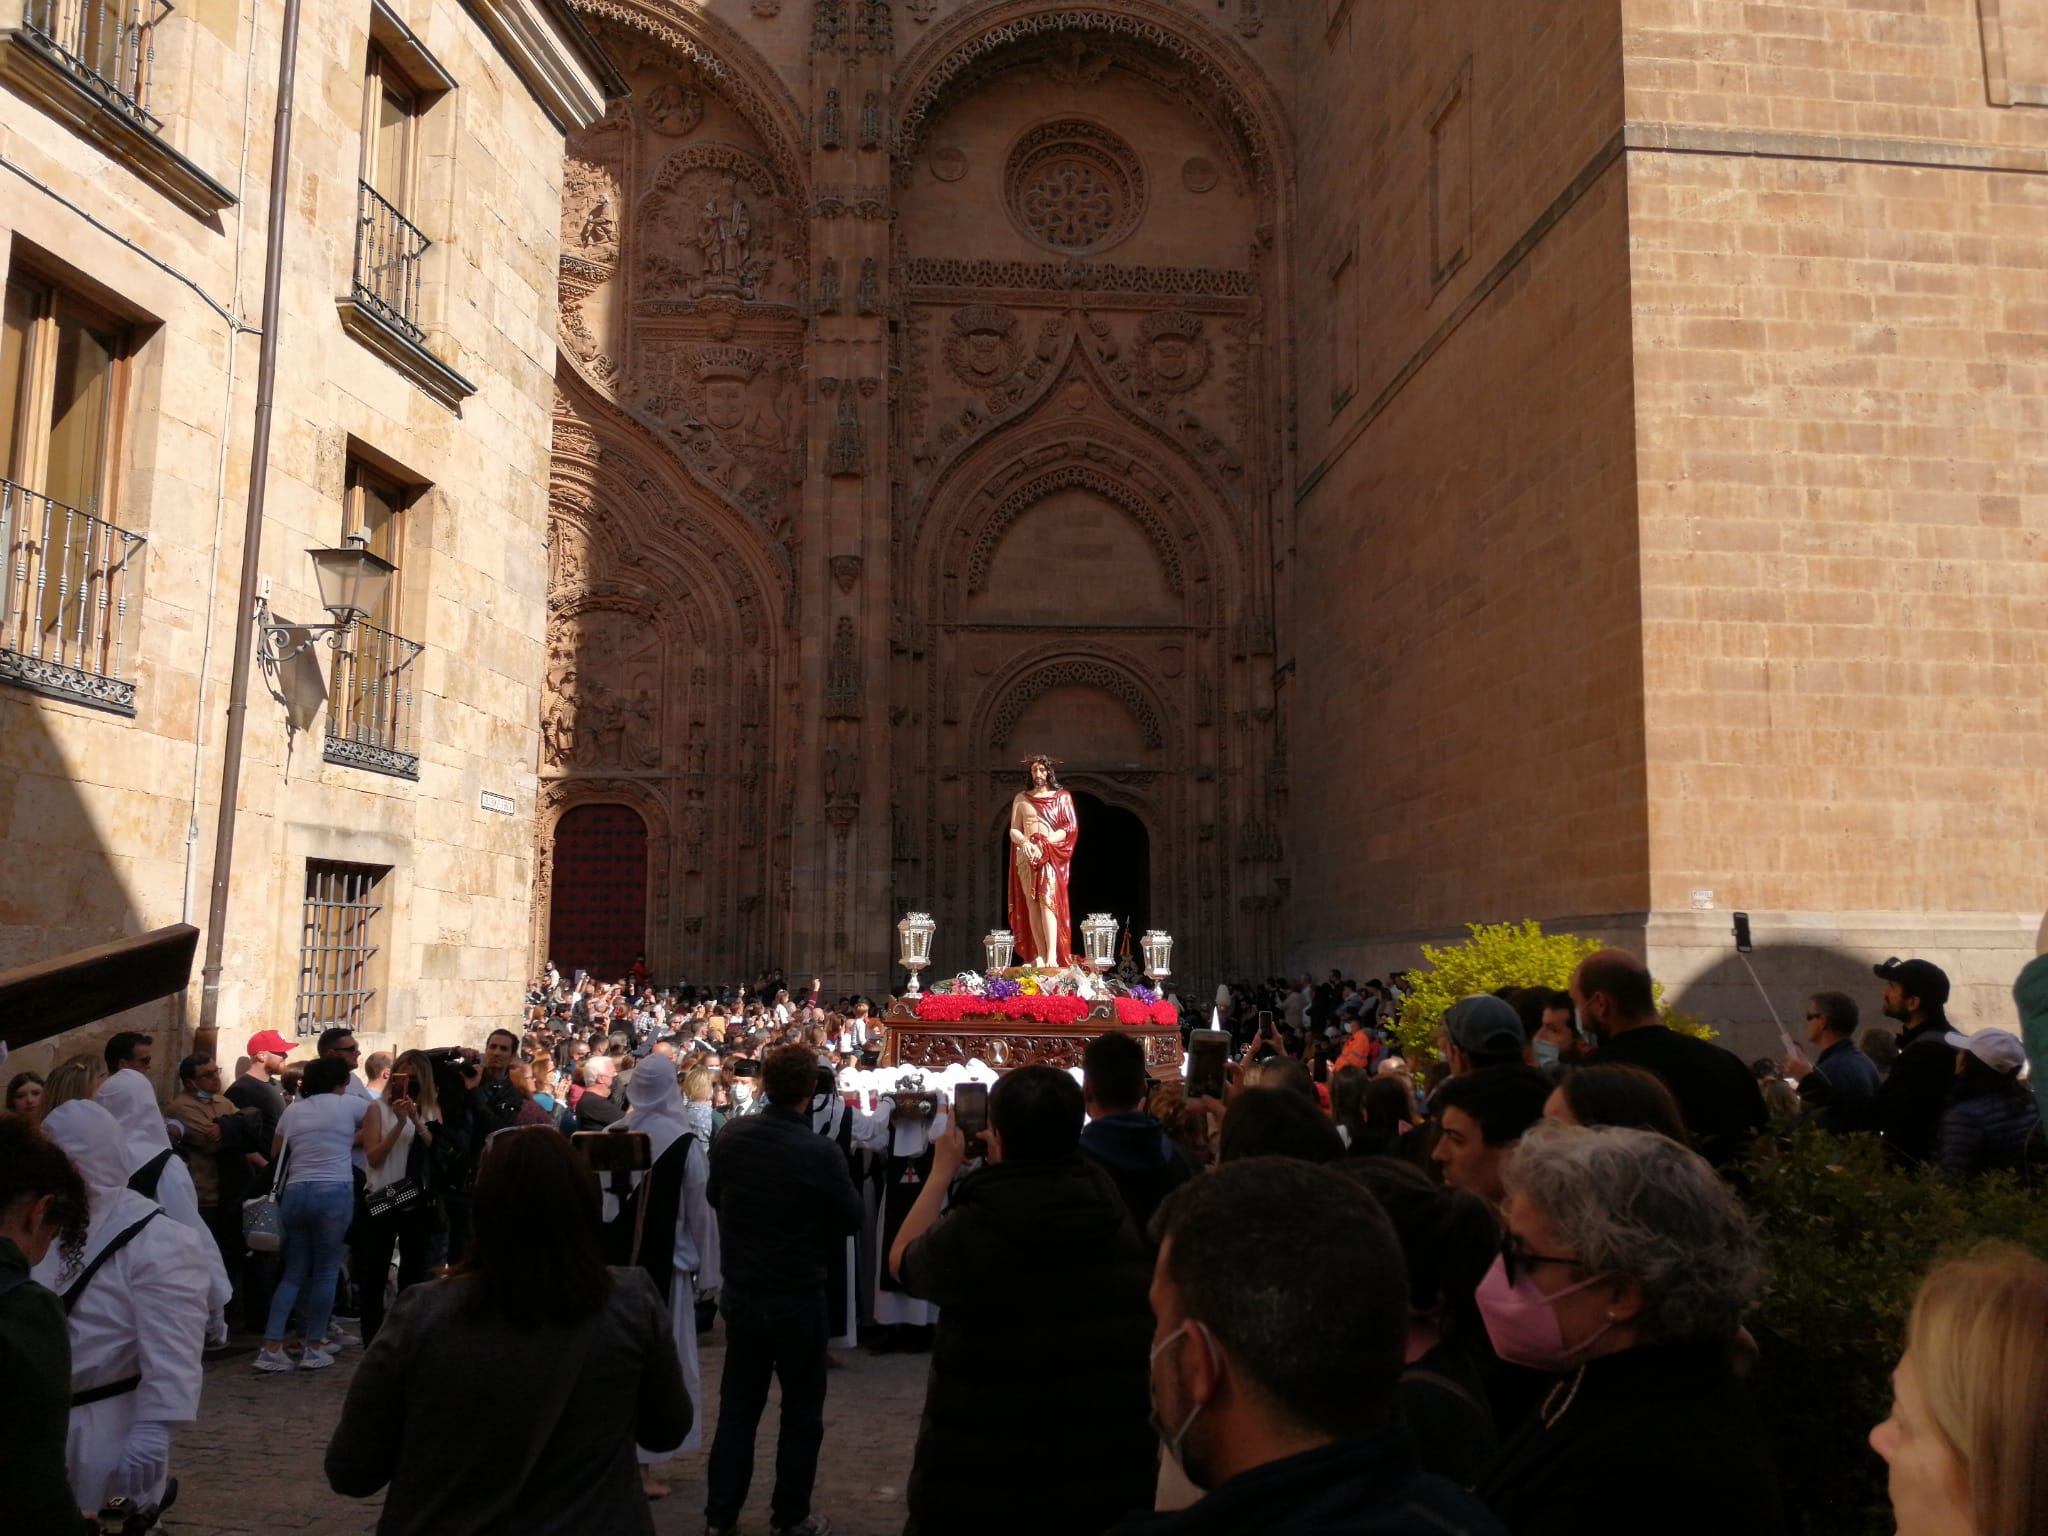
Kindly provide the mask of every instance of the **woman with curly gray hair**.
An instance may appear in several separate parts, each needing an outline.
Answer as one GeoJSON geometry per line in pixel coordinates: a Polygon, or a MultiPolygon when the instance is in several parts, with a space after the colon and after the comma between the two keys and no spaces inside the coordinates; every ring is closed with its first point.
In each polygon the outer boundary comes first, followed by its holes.
{"type": "Polygon", "coordinates": [[[1740,1203],[1701,1156],[1659,1134],[1616,1126],[1580,1127],[1547,1120],[1526,1133],[1507,1172],[1502,1251],[1475,1296],[1498,1356],[1559,1377],[1534,1414],[1503,1446],[1476,1489],[1515,1536],[1604,1536],[1655,1530],[1662,1536],[1774,1536],[1784,1524],[1771,1453],[1756,1412],[1734,1369],[1732,1347],[1743,1314],[1763,1293],[1765,1278],[1759,1241],[1740,1203]]]}

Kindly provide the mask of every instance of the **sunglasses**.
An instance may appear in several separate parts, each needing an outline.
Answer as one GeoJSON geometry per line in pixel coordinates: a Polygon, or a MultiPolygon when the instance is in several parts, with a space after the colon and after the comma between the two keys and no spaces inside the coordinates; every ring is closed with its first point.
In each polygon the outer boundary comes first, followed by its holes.
{"type": "Polygon", "coordinates": [[[1522,1249],[1512,1232],[1502,1232],[1500,1251],[1505,1276],[1511,1287],[1518,1287],[1522,1278],[1531,1274],[1535,1268],[1544,1265],[1578,1265],[1582,1262],[1576,1258],[1535,1254],[1522,1249]]]}

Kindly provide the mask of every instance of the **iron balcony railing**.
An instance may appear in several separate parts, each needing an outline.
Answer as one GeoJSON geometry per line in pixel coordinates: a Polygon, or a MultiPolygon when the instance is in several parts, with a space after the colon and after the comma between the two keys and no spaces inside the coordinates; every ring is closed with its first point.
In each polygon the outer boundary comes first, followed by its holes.
{"type": "Polygon", "coordinates": [[[0,548],[5,550],[4,584],[0,584],[0,678],[57,697],[74,698],[134,713],[134,682],[123,676],[123,660],[131,639],[128,568],[146,539],[94,515],[0,478],[0,548]]]}
{"type": "Polygon", "coordinates": [[[367,183],[360,183],[353,286],[353,298],[414,342],[423,344],[425,334],[420,322],[420,298],[423,257],[431,241],[367,183]]]}
{"type": "Polygon", "coordinates": [[[147,104],[156,29],[175,7],[167,0],[25,0],[22,30],[108,105],[154,134],[161,126],[147,104]]]}
{"type": "Polygon", "coordinates": [[[425,648],[358,618],[342,632],[333,663],[324,760],[414,779],[418,777],[418,755],[413,751],[416,696],[411,665],[425,648]]]}

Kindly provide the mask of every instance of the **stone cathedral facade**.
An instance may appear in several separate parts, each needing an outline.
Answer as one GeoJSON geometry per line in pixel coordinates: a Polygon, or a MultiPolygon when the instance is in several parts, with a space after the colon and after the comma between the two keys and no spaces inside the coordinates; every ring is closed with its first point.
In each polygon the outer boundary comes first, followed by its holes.
{"type": "Polygon", "coordinates": [[[889,969],[899,910],[926,907],[942,922],[935,964],[966,965],[1001,914],[1003,824],[1025,750],[1055,752],[1084,809],[1081,903],[1176,931],[1181,965],[1209,974],[1274,949],[1284,875],[1288,761],[1274,622],[1275,529],[1288,504],[1290,353],[1287,299],[1292,150],[1257,3],[1215,21],[1161,3],[1060,11],[1028,2],[942,15],[932,3],[831,0],[737,11],[611,0],[581,7],[634,90],[570,143],[565,196],[536,923],[567,965],[634,911],[617,900],[644,850],[647,949],[663,971],[729,978],[778,957],[870,986],[889,969]]]}
{"type": "Polygon", "coordinates": [[[2048,396],[2048,7],[2043,0],[1554,0],[1514,6],[1345,0],[575,0],[631,89],[568,141],[536,817],[533,958],[726,979],[775,961],[868,990],[890,976],[897,915],[931,910],[940,972],[974,962],[1001,909],[1001,817],[1027,749],[1059,755],[1083,816],[1074,906],[1172,930],[1182,978],[1399,965],[1467,921],[1535,917],[1638,947],[1697,1012],[1738,1022],[1761,1009],[1727,947],[1728,908],[1756,916],[1764,980],[1787,989],[1869,983],[1872,958],[1938,950],[1972,1022],[1995,1022],[2048,899],[2045,400],[2048,396]]]}

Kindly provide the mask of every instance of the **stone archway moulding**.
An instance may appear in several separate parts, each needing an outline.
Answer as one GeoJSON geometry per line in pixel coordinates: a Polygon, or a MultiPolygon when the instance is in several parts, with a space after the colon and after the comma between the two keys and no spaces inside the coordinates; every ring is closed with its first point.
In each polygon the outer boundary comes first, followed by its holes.
{"type": "Polygon", "coordinates": [[[702,8],[672,0],[570,0],[580,15],[614,22],[645,34],[691,63],[713,87],[745,115],[762,136],[775,169],[792,195],[807,202],[809,181],[802,112],[778,74],[741,34],[702,8]]]}
{"type": "Polygon", "coordinates": [[[1005,533],[1026,511],[1063,490],[1078,489],[1093,492],[1124,510],[1140,527],[1155,547],[1171,591],[1178,595],[1185,591],[1181,558],[1172,533],[1156,507],[1129,484],[1088,465],[1071,465],[1036,477],[1007,496],[982,522],[969,555],[967,591],[979,593],[986,588],[992,558],[1005,533]]]}
{"type": "Polygon", "coordinates": [[[1291,144],[1279,98],[1254,59],[1233,41],[1200,28],[1185,12],[1156,0],[1121,0],[1115,5],[1063,5],[1042,0],[1010,0],[1002,5],[964,10],[909,53],[898,72],[897,99],[901,102],[893,148],[897,176],[907,176],[929,120],[953,80],[980,58],[1014,42],[1051,34],[1099,33],[1141,42],[1183,63],[1219,92],[1249,146],[1255,177],[1280,204],[1288,203],[1292,177],[1291,144]]]}
{"type": "Polygon", "coordinates": [[[1163,705],[1141,681],[1141,670],[1124,658],[1093,654],[1085,656],[1062,656],[1028,661],[1005,683],[990,690],[989,696],[994,702],[977,737],[993,750],[1005,747],[1019,718],[1033,701],[1056,686],[1079,686],[1095,688],[1117,699],[1131,712],[1148,747],[1158,749],[1167,745],[1167,717],[1163,705]]]}

